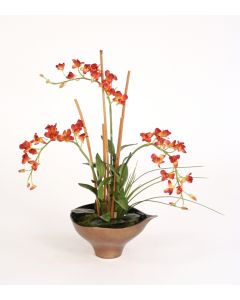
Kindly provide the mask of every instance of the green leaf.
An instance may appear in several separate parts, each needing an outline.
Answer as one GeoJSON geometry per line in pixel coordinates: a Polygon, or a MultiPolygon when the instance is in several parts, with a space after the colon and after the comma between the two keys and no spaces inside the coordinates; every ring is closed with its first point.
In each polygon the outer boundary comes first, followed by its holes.
{"type": "Polygon", "coordinates": [[[78,183],[80,186],[91,191],[92,192],[96,195],[97,195],[97,189],[94,187],[88,184],[80,183],[78,183]]]}
{"type": "Polygon", "coordinates": [[[96,154],[96,166],[99,179],[102,179],[104,177],[105,173],[105,165],[100,156],[98,155],[100,154],[96,154]]]}
{"type": "Polygon", "coordinates": [[[115,202],[125,211],[129,210],[128,209],[128,203],[127,199],[123,190],[121,192],[116,195],[115,202]]]}
{"type": "Polygon", "coordinates": [[[103,200],[104,200],[104,186],[100,184],[98,188],[97,193],[98,199],[103,200]]]}
{"type": "Polygon", "coordinates": [[[104,186],[109,183],[109,182],[111,179],[111,177],[107,177],[109,178],[106,178],[102,181],[101,182],[98,187],[97,193],[98,199],[103,200],[104,200],[104,186]]]}
{"type": "Polygon", "coordinates": [[[130,152],[129,155],[124,158],[122,163],[128,163],[132,156],[133,156],[132,152],[130,152]]]}
{"type": "Polygon", "coordinates": [[[109,222],[111,219],[110,214],[111,213],[107,212],[103,214],[100,218],[106,222],[109,222]]]}
{"type": "Polygon", "coordinates": [[[108,177],[104,179],[101,183],[101,184],[105,185],[109,183],[111,179],[111,177],[108,177]]]}
{"type": "Polygon", "coordinates": [[[93,209],[79,208],[77,208],[70,211],[77,214],[90,214],[91,212],[91,214],[95,213],[95,210],[93,209]]]}
{"type": "Polygon", "coordinates": [[[118,180],[120,184],[121,187],[123,187],[128,177],[128,168],[127,164],[123,164],[121,165],[120,165],[119,169],[120,179],[118,180]]]}
{"type": "MultiPolygon", "coordinates": [[[[89,166],[91,164],[87,163],[81,163],[84,165],[88,165],[89,166]]],[[[93,165],[94,169],[96,166],[95,162],[93,165]]]]}
{"type": "Polygon", "coordinates": [[[108,140],[108,150],[110,154],[115,155],[115,149],[114,145],[111,140],[108,140]]]}
{"type": "Polygon", "coordinates": [[[126,196],[127,196],[132,187],[134,182],[136,178],[136,176],[137,162],[135,166],[135,167],[132,173],[129,177],[126,184],[125,188],[125,192],[126,196]]]}
{"type": "Polygon", "coordinates": [[[114,174],[114,176],[115,174],[117,178],[120,178],[119,174],[117,173],[115,168],[111,165],[109,164],[110,171],[111,170],[114,174]]]}
{"type": "Polygon", "coordinates": [[[121,151],[125,148],[131,146],[137,145],[137,143],[131,143],[133,144],[129,144],[123,145],[121,147],[121,151]]]}

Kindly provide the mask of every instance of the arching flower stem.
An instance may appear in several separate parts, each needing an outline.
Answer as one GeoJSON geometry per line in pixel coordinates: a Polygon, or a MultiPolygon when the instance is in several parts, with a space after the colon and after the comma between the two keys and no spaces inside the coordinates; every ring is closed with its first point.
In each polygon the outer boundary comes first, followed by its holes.
{"type": "MultiPolygon", "coordinates": [[[[40,156],[42,152],[51,142],[51,140],[49,141],[41,148],[40,149],[35,159],[35,161],[39,163],[40,156]]],[[[27,179],[27,185],[31,179],[31,184],[33,184],[32,179],[33,168],[32,170],[31,168],[29,175],[27,179]]]]}
{"type": "MultiPolygon", "coordinates": [[[[149,201],[150,202],[154,202],[163,204],[171,206],[173,205],[166,203],[158,201],[152,201],[152,200],[160,198],[177,198],[177,199],[180,197],[172,196],[155,196],[157,197],[153,197],[149,198],[136,202],[135,203],[131,205],[131,207],[135,207],[135,206],[140,204],[141,203],[149,201]]],[[[208,209],[221,215],[223,215],[222,213],[207,206],[198,202],[194,201],[184,198],[185,201],[196,204],[197,205],[201,206],[208,209]]],[[[181,208],[182,207],[174,206],[177,208],[181,208]]]]}
{"type": "MultiPolygon", "coordinates": [[[[171,167],[160,167],[162,168],[153,169],[146,172],[145,172],[136,178],[133,182],[134,183],[147,174],[158,171],[158,173],[160,169],[161,170],[174,169],[171,167]]],[[[187,166],[185,167],[178,167],[178,169],[182,169],[193,168],[204,167],[202,166],[187,166]]],[[[195,178],[206,178],[204,177],[192,177],[195,178]]],[[[159,177],[161,177],[160,175],[159,177]]]]}

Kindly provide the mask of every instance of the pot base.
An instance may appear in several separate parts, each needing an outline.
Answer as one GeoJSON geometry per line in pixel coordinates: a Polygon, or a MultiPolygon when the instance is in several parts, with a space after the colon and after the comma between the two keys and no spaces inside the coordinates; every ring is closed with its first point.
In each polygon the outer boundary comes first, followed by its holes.
{"type": "Polygon", "coordinates": [[[96,256],[105,259],[111,259],[115,258],[120,257],[123,251],[123,247],[96,247],[96,246],[92,248],[94,248],[95,254],[96,256]]]}
{"type": "MultiPolygon", "coordinates": [[[[82,237],[90,243],[94,249],[96,256],[102,258],[107,259],[111,259],[116,258],[121,256],[123,250],[126,243],[138,235],[145,227],[150,220],[157,216],[144,215],[146,216],[143,220],[138,223],[134,225],[122,228],[113,228],[95,227],[83,226],[76,223],[74,217],[74,213],[72,213],[71,217],[74,227],[80,236],[82,237]]],[[[91,208],[91,205],[82,206],[86,208],[91,208]]]]}

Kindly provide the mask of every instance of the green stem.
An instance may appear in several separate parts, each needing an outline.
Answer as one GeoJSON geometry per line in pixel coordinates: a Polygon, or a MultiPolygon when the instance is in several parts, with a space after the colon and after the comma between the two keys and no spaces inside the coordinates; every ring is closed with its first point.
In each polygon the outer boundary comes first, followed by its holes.
{"type": "Polygon", "coordinates": [[[144,188],[137,193],[130,199],[129,200],[128,202],[132,201],[134,198],[145,190],[151,187],[152,186],[162,182],[162,180],[155,182],[144,188]]]}
{"type": "Polygon", "coordinates": [[[82,77],[76,77],[72,79],[68,79],[63,81],[58,82],[54,82],[47,78],[42,74],[40,76],[46,80],[46,84],[47,83],[54,85],[58,85],[62,83],[66,83],[72,81],[86,80],[89,81],[99,83],[99,81],[95,80],[93,80],[89,78],[82,76],[84,77],[80,76],[82,77]]]}
{"type": "Polygon", "coordinates": [[[78,148],[87,161],[91,169],[94,176],[94,180],[97,181],[97,177],[95,172],[94,167],[91,163],[87,155],[83,150],[82,148],[78,143],[76,139],[76,138],[75,136],[75,141],[71,141],[71,143],[75,144],[78,148]]]}
{"type": "MultiPolygon", "coordinates": [[[[178,171],[177,168],[174,168],[174,171],[176,176],[176,180],[178,184],[178,186],[182,186],[180,180],[180,176],[178,171]]],[[[181,192],[180,195],[180,197],[182,201],[182,206],[184,206],[184,201],[183,192],[181,192]]]]}
{"type": "MultiPolygon", "coordinates": [[[[112,111],[112,104],[109,96],[106,92],[107,100],[108,98],[109,108],[109,112],[110,128],[110,139],[112,146],[113,144],[113,126],[112,111]]],[[[114,162],[113,161],[113,155],[114,154],[110,153],[111,163],[112,166],[114,162]]]]}
{"type": "MultiPolygon", "coordinates": [[[[162,167],[157,169],[153,169],[142,174],[133,181],[135,182],[141,178],[145,175],[149,173],[162,170],[173,169],[172,167],[168,167],[162,168],[162,167]]],[[[178,167],[179,169],[183,168],[181,169],[190,168],[204,167],[202,166],[188,166],[186,167],[178,167]]],[[[193,177],[196,178],[206,178],[204,177],[193,177]]]]}
{"type": "Polygon", "coordinates": [[[156,177],[148,181],[137,187],[129,194],[127,198],[130,198],[136,191],[140,189],[144,186],[160,178],[162,176],[157,176],[159,177],[156,177]]]}
{"type": "MultiPolygon", "coordinates": [[[[39,159],[42,152],[47,146],[51,141],[52,140],[49,141],[42,147],[38,153],[38,154],[35,159],[35,161],[39,163],[39,159]]],[[[27,179],[27,184],[29,181],[31,177],[31,183],[32,181],[32,174],[33,170],[32,168],[27,179]]]]}
{"type": "Polygon", "coordinates": [[[169,196],[161,196],[163,197],[158,197],[148,198],[141,201],[139,201],[131,205],[130,208],[132,208],[144,202],[151,202],[160,203],[165,205],[172,206],[169,204],[164,202],[151,200],[151,199],[160,198],[164,198],[169,196]]]}
{"type": "Polygon", "coordinates": [[[143,148],[151,146],[153,146],[159,150],[160,150],[165,153],[165,154],[169,156],[169,153],[165,150],[159,147],[153,143],[146,143],[148,144],[144,144],[135,149],[127,158],[127,160],[126,157],[123,161],[124,164],[123,171],[124,173],[124,170],[126,167],[131,158],[135,155],[134,154],[143,148]],[[126,162],[124,162],[124,161],[126,158],[126,162]]]}
{"type": "MultiPolygon", "coordinates": [[[[135,203],[130,207],[133,207],[143,202],[149,201],[151,202],[154,202],[149,200],[161,198],[178,198],[180,197],[172,196],[155,196],[157,197],[153,197],[142,200],[135,203]]],[[[221,215],[225,215],[220,212],[209,207],[198,202],[194,201],[184,198],[184,200],[188,202],[193,203],[196,205],[198,205],[208,209],[212,211],[221,215]]],[[[169,205],[168,203],[167,205],[169,205]]]]}
{"type": "Polygon", "coordinates": [[[134,155],[137,152],[141,149],[147,147],[152,146],[156,148],[161,151],[168,156],[170,156],[168,152],[160,147],[156,145],[153,143],[146,143],[148,144],[144,144],[135,149],[129,156],[126,161],[126,165],[134,155]]]}

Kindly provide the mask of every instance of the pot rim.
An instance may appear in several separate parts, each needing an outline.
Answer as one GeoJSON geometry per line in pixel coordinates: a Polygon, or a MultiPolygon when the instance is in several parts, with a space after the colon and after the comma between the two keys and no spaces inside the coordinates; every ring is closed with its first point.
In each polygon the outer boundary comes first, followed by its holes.
{"type": "MultiPolygon", "coordinates": [[[[123,229],[127,230],[127,229],[138,225],[148,220],[149,221],[159,216],[157,215],[150,215],[146,214],[143,212],[135,208],[134,209],[135,211],[140,212],[140,213],[145,215],[147,217],[141,220],[137,223],[136,224],[124,227],[109,227],[91,226],[84,226],[79,224],[74,221],[72,216],[74,208],[72,211],[71,209],[70,217],[72,222],[78,226],[82,227],[83,228],[88,228],[104,230],[123,230],[123,229]]],[[[78,208],[90,208],[88,207],[94,205],[94,203],[90,203],[77,207],[78,208]]]]}

